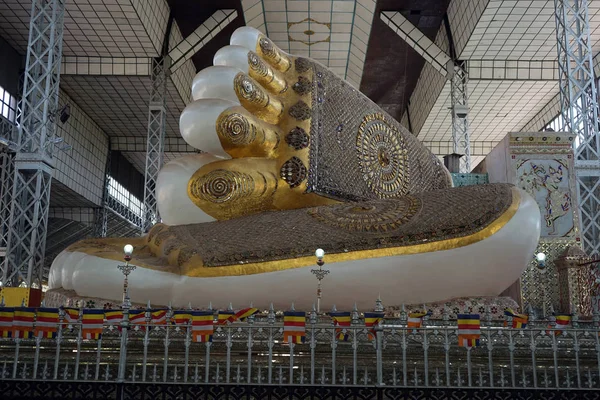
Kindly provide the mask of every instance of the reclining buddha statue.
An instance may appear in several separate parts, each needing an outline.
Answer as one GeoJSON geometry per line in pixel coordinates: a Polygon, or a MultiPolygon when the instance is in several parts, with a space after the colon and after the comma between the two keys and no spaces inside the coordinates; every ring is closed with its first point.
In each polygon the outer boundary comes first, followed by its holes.
{"type": "Polygon", "coordinates": [[[163,167],[156,187],[161,220],[143,237],[129,239],[117,238],[83,240],[69,247],[53,260],[48,287],[73,292],[77,295],[118,301],[122,297],[123,275],[116,267],[123,261],[123,245],[130,242],[135,248],[132,263],[138,267],[128,280],[132,302],[179,306],[212,304],[221,308],[227,304],[284,307],[312,307],[318,282],[310,270],[315,268],[315,250],[322,247],[330,274],[322,281],[324,307],[368,307],[379,294],[388,304],[418,304],[468,296],[496,296],[517,280],[534,254],[540,231],[540,213],[535,201],[523,191],[507,184],[481,185],[454,188],[448,170],[418,139],[361,93],[318,62],[284,53],[273,42],[252,27],[241,27],[234,32],[229,44],[215,54],[213,65],[197,73],[192,84],[193,101],[180,116],[180,133],[188,144],[204,152],[176,159],[163,167]]]}

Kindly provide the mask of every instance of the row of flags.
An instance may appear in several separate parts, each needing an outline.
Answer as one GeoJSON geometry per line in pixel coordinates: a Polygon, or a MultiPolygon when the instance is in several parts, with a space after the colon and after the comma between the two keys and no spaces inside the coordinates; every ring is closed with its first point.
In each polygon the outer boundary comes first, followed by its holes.
{"type": "MultiPolygon", "coordinates": [[[[59,321],[59,308],[32,308],[22,307],[20,308],[0,308],[0,338],[21,338],[25,339],[35,337],[52,339],[57,336],[59,321]]],[[[177,310],[172,313],[171,320],[172,324],[191,326],[193,341],[204,342],[212,341],[214,321],[214,315],[212,311],[183,310],[177,310]]],[[[81,330],[83,339],[92,340],[100,340],[105,323],[109,325],[116,325],[120,330],[120,324],[123,319],[123,310],[83,309],[81,313],[81,330]]],[[[259,311],[255,308],[246,308],[237,312],[229,311],[219,312],[217,324],[227,324],[246,318],[259,311]]],[[[132,326],[138,325],[141,329],[145,329],[146,323],[146,310],[129,310],[129,321],[132,326]]],[[[167,309],[149,311],[150,317],[149,323],[153,325],[167,325],[167,309]]],[[[72,324],[80,322],[80,310],[73,308],[64,308],[64,315],[65,322],[72,324]]]]}
{"type": "MultiPolygon", "coordinates": [[[[457,314],[458,326],[458,338],[459,346],[464,347],[475,347],[480,345],[481,328],[480,323],[480,314],[457,314]]],[[[527,327],[529,315],[524,314],[520,314],[509,308],[505,310],[505,316],[511,317],[512,321],[511,326],[514,329],[523,329],[527,327]]],[[[571,315],[567,314],[557,314],[555,316],[556,328],[565,327],[569,325],[571,321],[571,315]]],[[[549,330],[545,332],[550,335],[559,335],[563,332],[560,330],[549,330]]],[[[508,321],[505,321],[505,326],[508,326],[508,321]]],[[[552,328],[551,324],[548,328],[552,328]]]]}
{"type": "MultiPolygon", "coordinates": [[[[0,338],[29,338],[33,337],[50,338],[56,337],[59,320],[59,311],[55,308],[0,308],[0,338]]],[[[215,323],[213,311],[185,310],[174,310],[169,321],[176,325],[190,326],[193,342],[211,342],[215,324],[223,325],[244,319],[258,312],[257,308],[250,307],[237,311],[219,311],[215,323]]],[[[85,309],[81,312],[82,338],[90,340],[100,340],[105,323],[120,326],[123,316],[123,310],[107,310],[85,309]]],[[[457,314],[459,346],[468,347],[477,347],[480,343],[481,327],[479,314],[457,314]]],[[[291,344],[300,344],[306,341],[306,312],[286,311],[284,315],[284,342],[291,344]]],[[[350,337],[351,313],[334,311],[329,313],[336,328],[335,333],[336,340],[348,341],[350,337]]],[[[364,312],[364,319],[370,341],[375,339],[375,328],[384,318],[384,312],[364,312]]],[[[512,319],[512,329],[523,329],[527,327],[528,315],[519,314],[508,308],[504,314],[512,319]]],[[[147,323],[145,310],[129,310],[129,324],[145,329],[147,323]]],[[[167,309],[149,311],[149,323],[153,325],[167,325],[167,309]]],[[[424,317],[430,314],[425,312],[412,312],[408,314],[407,328],[420,328],[424,317]]],[[[73,308],[64,308],[65,321],[70,324],[79,322],[80,310],[73,308]]],[[[567,327],[571,320],[571,315],[556,315],[556,327],[567,327]]],[[[553,334],[561,334],[560,330],[555,330],[553,334]]]]}

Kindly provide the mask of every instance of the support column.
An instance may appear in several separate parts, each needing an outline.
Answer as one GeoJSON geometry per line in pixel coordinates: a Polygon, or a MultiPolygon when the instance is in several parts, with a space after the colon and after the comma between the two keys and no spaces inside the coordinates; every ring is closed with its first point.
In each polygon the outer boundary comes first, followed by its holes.
{"type": "Polygon", "coordinates": [[[451,79],[451,101],[452,123],[453,153],[464,155],[460,160],[460,173],[471,173],[471,168],[470,139],[469,134],[468,111],[468,96],[467,91],[468,75],[464,61],[455,61],[454,70],[451,79]]]}
{"type": "Polygon", "coordinates": [[[588,6],[588,0],[554,0],[555,8],[561,111],[564,123],[562,130],[576,134],[574,145],[576,175],[578,191],[579,215],[581,230],[581,238],[584,251],[589,255],[600,255],[600,136],[598,130],[598,112],[597,91],[593,68],[593,56],[590,40],[588,6]]]}
{"type": "Polygon", "coordinates": [[[168,73],[170,66],[170,57],[164,56],[153,60],[152,65],[152,81],[151,94],[149,106],[149,113],[147,143],[145,173],[144,206],[144,212],[142,226],[142,234],[146,233],[156,223],[160,221],[159,211],[157,205],[156,186],[158,175],[163,163],[164,143],[166,132],[166,97],[168,73]]]}
{"type": "Polygon", "coordinates": [[[6,257],[1,269],[1,281],[8,286],[24,285],[41,288],[43,273],[44,257],[50,196],[50,188],[53,169],[52,158],[53,147],[56,142],[54,117],[58,107],[59,84],[65,5],[64,0],[33,0],[23,87],[21,123],[18,132],[17,144],[6,257]]]}
{"type": "Polygon", "coordinates": [[[5,148],[4,150],[0,150],[0,267],[3,263],[5,258],[8,236],[11,204],[10,206],[12,191],[12,184],[14,176],[14,153],[10,152],[5,148]]]}

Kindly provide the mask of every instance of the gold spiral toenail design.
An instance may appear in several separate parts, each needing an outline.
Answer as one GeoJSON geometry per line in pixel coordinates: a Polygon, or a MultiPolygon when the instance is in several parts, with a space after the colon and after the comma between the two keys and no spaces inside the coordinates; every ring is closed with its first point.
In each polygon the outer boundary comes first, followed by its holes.
{"type": "Polygon", "coordinates": [[[250,51],[248,54],[248,60],[251,70],[255,72],[257,76],[263,77],[267,77],[269,74],[269,69],[260,57],[254,52],[250,51]]]}
{"type": "Polygon", "coordinates": [[[238,73],[234,79],[234,89],[239,100],[243,107],[247,110],[265,121],[273,124],[277,124],[283,111],[283,104],[277,99],[272,97],[267,93],[263,89],[254,79],[243,73],[238,73]]]}
{"type": "Polygon", "coordinates": [[[249,75],[263,86],[268,89],[277,94],[283,93],[288,90],[288,85],[286,81],[279,72],[275,71],[269,66],[254,52],[249,52],[248,55],[249,71],[249,75]]]}
{"type": "Polygon", "coordinates": [[[289,70],[291,66],[291,62],[289,58],[278,49],[271,40],[263,36],[261,36],[258,42],[257,52],[277,69],[283,72],[285,72],[289,70]]]}
{"type": "Polygon", "coordinates": [[[206,202],[215,203],[222,203],[239,199],[248,196],[254,191],[255,187],[254,181],[250,175],[238,172],[221,169],[216,169],[196,179],[192,178],[189,183],[189,193],[195,199],[206,202]]]}
{"type": "Polygon", "coordinates": [[[249,122],[246,117],[238,113],[228,114],[222,113],[217,120],[217,133],[224,139],[234,145],[248,145],[256,140],[257,132],[257,128],[249,122]]]}
{"type": "Polygon", "coordinates": [[[187,190],[188,196],[194,204],[216,219],[223,220],[234,218],[266,210],[272,208],[273,198],[278,186],[278,179],[271,171],[275,170],[276,161],[271,159],[249,157],[232,160],[219,161],[208,164],[196,171],[189,181],[187,190]]]}

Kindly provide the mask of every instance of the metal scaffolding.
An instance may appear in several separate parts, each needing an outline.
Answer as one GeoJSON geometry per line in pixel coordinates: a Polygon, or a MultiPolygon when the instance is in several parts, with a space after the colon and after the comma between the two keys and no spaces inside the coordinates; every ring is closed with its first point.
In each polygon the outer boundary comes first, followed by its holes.
{"type": "Polygon", "coordinates": [[[17,133],[17,152],[15,158],[13,183],[6,257],[2,265],[0,273],[3,284],[9,286],[41,287],[43,277],[44,255],[50,199],[50,188],[53,168],[52,159],[53,148],[56,142],[54,116],[57,114],[65,0],[33,0],[32,5],[25,73],[23,87],[21,122],[17,133]]]}
{"type": "Polygon", "coordinates": [[[452,34],[447,14],[444,21],[448,40],[449,54],[428,38],[400,12],[390,11],[383,11],[380,15],[381,20],[390,27],[410,46],[426,60],[429,64],[451,82],[451,102],[452,124],[453,152],[462,155],[458,173],[471,173],[471,159],[468,114],[468,95],[467,91],[468,75],[465,61],[458,60],[452,34]]]}
{"type": "Polygon", "coordinates": [[[468,75],[464,61],[455,61],[454,66],[453,73],[451,77],[451,101],[452,123],[453,153],[464,155],[460,160],[460,173],[471,173],[471,159],[468,114],[468,96],[467,91],[468,75]]]}
{"type": "Polygon", "coordinates": [[[10,203],[12,188],[12,184],[14,172],[14,154],[6,148],[0,151],[0,265],[4,262],[6,251],[8,237],[10,214],[10,203]]]}
{"type": "Polygon", "coordinates": [[[590,40],[588,6],[588,0],[554,0],[555,7],[561,111],[564,123],[563,130],[572,132],[576,135],[574,147],[582,246],[589,255],[600,255],[600,136],[598,130],[598,110],[597,91],[593,68],[593,56],[590,40]]]}
{"type": "Polygon", "coordinates": [[[148,232],[151,227],[160,220],[159,212],[157,204],[156,186],[158,175],[163,163],[164,141],[166,133],[166,114],[167,110],[166,99],[168,72],[170,65],[170,57],[164,56],[153,60],[152,65],[152,82],[150,96],[146,159],[145,172],[144,203],[142,229],[142,234],[148,232]]]}

